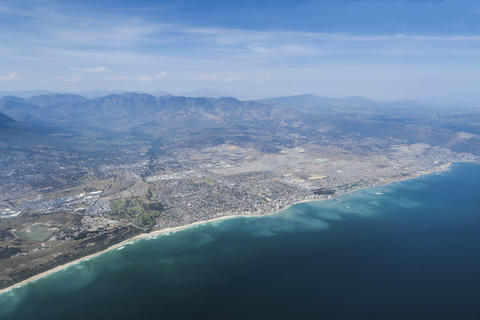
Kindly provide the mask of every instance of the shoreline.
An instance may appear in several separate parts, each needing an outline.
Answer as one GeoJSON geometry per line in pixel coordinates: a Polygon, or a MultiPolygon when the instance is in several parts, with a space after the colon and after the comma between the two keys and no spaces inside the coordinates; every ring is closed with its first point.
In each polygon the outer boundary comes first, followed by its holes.
{"type": "Polygon", "coordinates": [[[256,217],[262,217],[275,214],[301,203],[322,201],[334,199],[339,196],[361,190],[390,184],[390,183],[416,179],[417,178],[424,175],[428,175],[441,172],[445,172],[449,170],[452,163],[450,163],[446,166],[447,170],[431,170],[431,172],[426,172],[414,174],[410,176],[385,181],[384,183],[374,184],[370,186],[362,187],[345,192],[326,199],[304,199],[290,204],[286,207],[270,213],[255,215],[231,215],[219,217],[207,220],[199,221],[181,226],[156,230],[149,233],[144,233],[125,240],[119,243],[113,245],[103,250],[80,258],[41,273],[3,289],[0,289],[0,295],[4,294],[14,289],[48,276],[57,272],[84,261],[94,258],[103,254],[117,249],[133,242],[148,238],[180,231],[208,223],[216,222],[239,217],[245,217],[249,218],[256,217]]]}
{"type": "Polygon", "coordinates": [[[117,249],[133,242],[148,238],[180,231],[200,225],[206,224],[207,223],[219,221],[237,217],[243,217],[264,216],[266,215],[228,215],[230,216],[219,217],[203,221],[199,221],[189,224],[181,226],[152,231],[153,232],[138,235],[111,246],[103,250],[83,257],[43,272],[6,288],[0,290],[0,295],[8,292],[14,289],[48,276],[62,270],[81,262],[91,259],[103,254],[117,249]]]}

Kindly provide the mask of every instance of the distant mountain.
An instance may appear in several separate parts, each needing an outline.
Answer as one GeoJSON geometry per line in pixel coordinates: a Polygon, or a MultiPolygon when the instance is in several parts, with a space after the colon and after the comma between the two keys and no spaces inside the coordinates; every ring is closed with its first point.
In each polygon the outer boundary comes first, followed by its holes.
{"type": "Polygon", "coordinates": [[[27,101],[21,98],[8,96],[6,97],[0,98],[0,112],[18,121],[29,121],[38,118],[42,117],[39,113],[39,106],[31,104],[27,101]]]}
{"type": "Polygon", "coordinates": [[[92,99],[87,99],[77,95],[67,95],[63,94],[35,96],[27,100],[19,98],[6,97],[0,99],[0,111],[13,118],[23,121],[35,121],[50,125],[58,125],[63,126],[72,124],[93,126],[118,130],[126,129],[146,123],[155,124],[164,126],[179,125],[183,122],[189,122],[193,125],[200,122],[216,122],[277,119],[290,119],[301,115],[300,111],[289,108],[268,106],[252,101],[241,101],[232,97],[214,98],[202,98],[171,96],[164,96],[156,97],[150,94],[130,92],[119,94],[113,94],[92,99]]]}
{"type": "Polygon", "coordinates": [[[69,94],[78,95],[90,99],[98,97],[106,96],[112,94],[120,94],[126,92],[119,90],[92,90],[80,92],[55,92],[47,90],[24,90],[20,91],[0,91],[0,97],[11,96],[19,97],[24,99],[28,99],[32,97],[38,96],[49,95],[71,95],[69,94]]]}
{"type": "Polygon", "coordinates": [[[304,112],[319,113],[332,113],[341,112],[364,113],[373,113],[393,115],[403,115],[407,114],[424,115],[431,115],[433,114],[442,115],[471,112],[477,112],[479,108],[469,105],[458,105],[443,103],[443,104],[410,100],[399,100],[395,101],[381,102],[361,97],[332,98],[317,96],[308,94],[302,95],[290,96],[267,99],[255,100],[259,103],[272,106],[280,106],[294,108],[304,112]]]}
{"type": "Polygon", "coordinates": [[[273,107],[265,106],[252,101],[241,101],[231,97],[219,98],[200,98],[168,96],[155,97],[149,94],[129,93],[118,95],[112,95],[83,102],[71,104],[64,104],[51,109],[52,113],[75,119],[87,119],[109,123],[116,122],[120,120],[153,120],[164,123],[170,123],[174,121],[213,121],[263,119],[270,118],[273,107]]]}
{"type": "Polygon", "coordinates": [[[449,95],[427,96],[418,98],[418,100],[433,102],[437,104],[463,105],[480,106],[480,94],[447,94],[449,95]]]}
{"type": "Polygon", "coordinates": [[[0,97],[11,96],[13,96],[22,98],[26,99],[36,95],[50,94],[54,93],[52,91],[44,90],[23,90],[19,91],[0,91],[0,97]]]}
{"type": "Polygon", "coordinates": [[[107,91],[109,90],[92,90],[88,91],[78,92],[74,93],[74,94],[82,96],[86,98],[91,99],[105,96],[113,94],[120,94],[125,92],[126,91],[114,90],[107,91]]]}
{"type": "Polygon", "coordinates": [[[284,97],[255,101],[251,100],[245,101],[230,97],[213,98],[173,96],[169,95],[157,97],[143,93],[128,92],[89,99],[76,95],[52,94],[33,97],[27,99],[9,96],[0,98],[0,110],[3,126],[0,142],[15,138],[16,144],[28,145],[32,141],[50,141],[52,132],[71,131],[81,135],[92,130],[99,132],[110,131],[161,136],[170,127],[175,133],[195,127],[226,126],[239,125],[270,126],[288,131],[290,125],[297,126],[301,125],[313,132],[321,132],[333,139],[340,137],[346,132],[359,134],[363,136],[394,137],[412,142],[425,142],[437,145],[450,147],[455,150],[480,150],[480,144],[471,135],[479,135],[478,123],[480,119],[478,110],[467,113],[458,108],[424,104],[414,101],[378,102],[360,97],[351,97],[338,99],[308,95],[284,97]],[[12,122],[8,119],[16,120],[15,125],[4,125],[12,122]]]}
{"type": "Polygon", "coordinates": [[[224,92],[217,90],[209,89],[205,89],[203,90],[187,91],[176,94],[177,96],[194,97],[203,97],[218,98],[222,97],[231,96],[230,95],[224,92]]]}
{"type": "Polygon", "coordinates": [[[28,102],[39,106],[41,107],[53,105],[60,103],[69,102],[79,102],[88,100],[88,99],[82,96],[73,94],[50,94],[46,95],[42,95],[34,96],[30,98],[27,99],[28,102]]]}
{"type": "Polygon", "coordinates": [[[1,98],[0,97],[0,101],[12,101],[20,103],[28,104],[29,102],[25,99],[20,97],[14,96],[5,96],[1,98]]]}
{"type": "Polygon", "coordinates": [[[307,111],[327,111],[333,108],[341,107],[354,108],[375,107],[379,106],[379,102],[361,97],[332,98],[320,96],[316,96],[311,94],[302,94],[304,95],[299,95],[257,100],[256,101],[263,104],[268,105],[280,106],[294,108],[307,111]]]}
{"type": "Polygon", "coordinates": [[[0,113],[0,126],[5,125],[11,123],[15,123],[15,120],[2,113],[0,113]]]}
{"type": "Polygon", "coordinates": [[[157,97],[161,96],[170,95],[171,95],[171,93],[166,91],[161,90],[157,90],[153,92],[150,94],[157,97]]]}

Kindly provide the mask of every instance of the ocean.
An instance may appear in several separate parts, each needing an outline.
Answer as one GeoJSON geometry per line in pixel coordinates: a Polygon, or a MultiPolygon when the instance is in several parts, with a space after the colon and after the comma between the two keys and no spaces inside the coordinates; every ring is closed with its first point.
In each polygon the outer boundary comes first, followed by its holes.
{"type": "Polygon", "coordinates": [[[195,319],[480,319],[480,164],[455,163],[448,172],[423,176],[416,179],[360,190],[325,201],[301,203],[273,215],[248,218],[240,217],[206,224],[169,234],[134,242],[0,295],[0,318],[5,319],[195,319]]]}

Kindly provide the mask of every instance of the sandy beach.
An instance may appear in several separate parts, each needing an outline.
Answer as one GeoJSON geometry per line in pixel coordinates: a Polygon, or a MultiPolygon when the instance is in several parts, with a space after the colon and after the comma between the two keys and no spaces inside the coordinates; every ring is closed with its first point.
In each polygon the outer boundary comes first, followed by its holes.
{"type": "Polygon", "coordinates": [[[117,249],[123,246],[132,242],[147,238],[154,237],[159,235],[163,235],[183,230],[208,223],[229,219],[237,217],[260,217],[266,215],[230,215],[228,216],[220,217],[208,220],[195,222],[191,224],[186,225],[172,228],[167,228],[150,232],[133,237],[111,246],[106,249],[65,264],[54,268],[50,270],[41,273],[4,289],[0,290],[0,294],[5,293],[17,287],[25,285],[29,283],[45,277],[81,262],[98,256],[110,251],[117,249]]]}
{"type": "MultiPolygon", "coordinates": [[[[328,199],[309,199],[301,200],[291,204],[285,208],[266,214],[256,215],[231,215],[214,218],[209,220],[199,221],[186,225],[158,230],[143,234],[130,238],[96,253],[84,257],[57,267],[34,276],[4,289],[0,290],[0,295],[16,288],[45,277],[76,264],[103,254],[121,247],[132,242],[147,238],[153,237],[183,230],[208,223],[216,222],[239,217],[262,217],[274,214],[301,203],[323,201],[335,198],[341,195],[357,191],[362,189],[366,189],[395,182],[414,179],[422,175],[444,171],[442,170],[433,170],[430,172],[425,172],[409,176],[396,179],[390,179],[377,184],[348,191],[328,199]]],[[[451,165],[449,164],[447,168],[451,165]]]]}

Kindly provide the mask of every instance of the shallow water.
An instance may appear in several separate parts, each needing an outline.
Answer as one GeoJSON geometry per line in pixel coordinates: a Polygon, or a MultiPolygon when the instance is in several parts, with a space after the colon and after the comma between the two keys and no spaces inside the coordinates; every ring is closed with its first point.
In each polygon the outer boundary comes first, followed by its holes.
{"type": "Polygon", "coordinates": [[[7,319],[168,319],[203,317],[215,319],[376,319],[478,319],[480,315],[480,188],[480,165],[464,163],[454,165],[450,172],[353,192],[328,201],[302,203],[276,214],[263,217],[230,219],[207,224],[148,240],[142,240],[75,265],[50,276],[0,295],[0,317],[7,319]]]}

